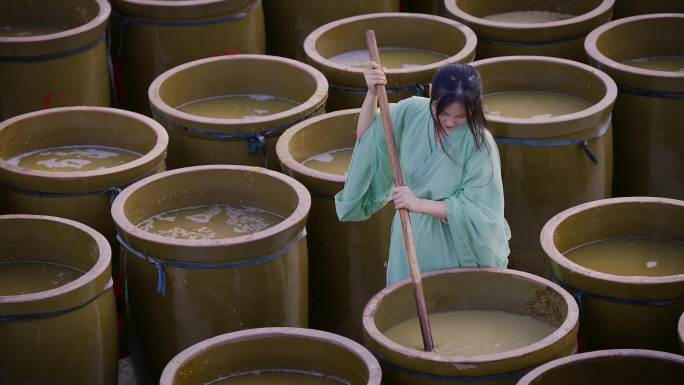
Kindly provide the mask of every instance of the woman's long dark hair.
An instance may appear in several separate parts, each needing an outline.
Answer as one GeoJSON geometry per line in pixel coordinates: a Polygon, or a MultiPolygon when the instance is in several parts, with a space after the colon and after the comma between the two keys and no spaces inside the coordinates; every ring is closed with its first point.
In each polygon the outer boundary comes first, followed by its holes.
{"type": "Polygon", "coordinates": [[[437,140],[443,146],[443,141],[447,136],[447,131],[440,123],[438,117],[447,107],[454,103],[460,103],[464,109],[468,125],[474,139],[475,144],[478,151],[483,145],[489,150],[485,138],[486,122],[482,99],[482,84],[479,72],[472,66],[465,64],[447,64],[439,69],[434,76],[431,83],[430,112],[435,125],[437,140]]]}

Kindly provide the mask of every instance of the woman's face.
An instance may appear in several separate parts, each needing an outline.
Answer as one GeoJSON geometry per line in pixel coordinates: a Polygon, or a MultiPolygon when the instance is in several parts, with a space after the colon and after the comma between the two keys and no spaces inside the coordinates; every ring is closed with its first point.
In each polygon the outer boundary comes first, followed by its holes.
{"type": "MultiPolygon", "coordinates": [[[[441,125],[445,130],[449,131],[457,127],[466,122],[467,118],[466,117],[465,109],[461,103],[452,103],[445,108],[437,117],[441,125]]],[[[433,103],[432,107],[434,115],[436,113],[436,108],[433,103]]]]}

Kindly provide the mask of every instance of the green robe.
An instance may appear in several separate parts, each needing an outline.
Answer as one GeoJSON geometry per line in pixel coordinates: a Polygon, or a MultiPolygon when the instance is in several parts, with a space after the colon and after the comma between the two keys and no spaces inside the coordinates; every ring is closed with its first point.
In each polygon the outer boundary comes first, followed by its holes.
{"type": "MultiPolygon", "coordinates": [[[[466,123],[451,131],[442,146],[435,142],[434,127],[429,108],[429,98],[412,97],[390,106],[401,166],[406,184],[419,198],[446,202],[447,223],[437,218],[417,213],[410,213],[419,264],[422,272],[455,267],[506,267],[509,250],[510,229],[504,217],[504,199],[498,150],[492,135],[486,131],[487,150],[484,145],[478,150],[466,123]]],[[[368,130],[355,146],[344,189],[335,196],[337,215],[341,221],[364,221],[390,201],[393,187],[390,162],[386,146],[381,119],[378,115],[368,130]]],[[[387,277],[387,286],[410,277],[400,220],[397,212],[392,225],[387,277]]]]}

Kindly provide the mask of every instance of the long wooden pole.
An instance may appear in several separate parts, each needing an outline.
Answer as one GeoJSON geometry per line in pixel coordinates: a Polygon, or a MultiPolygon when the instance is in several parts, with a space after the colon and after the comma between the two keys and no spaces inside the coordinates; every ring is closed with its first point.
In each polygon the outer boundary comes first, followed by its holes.
{"type": "MultiPolygon", "coordinates": [[[[400,209],[399,211],[408,258],[410,273],[412,278],[423,342],[425,351],[433,351],[433,345],[423,288],[419,265],[417,259],[410,218],[408,210],[404,209],[400,209]]],[[[377,85],[376,87],[386,141],[391,162],[394,185],[398,187],[404,186],[403,175],[401,171],[396,145],[386,89],[384,85],[377,85]]],[[[381,65],[375,34],[373,30],[366,31],[366,38],[371,60],[381,65]]]]}

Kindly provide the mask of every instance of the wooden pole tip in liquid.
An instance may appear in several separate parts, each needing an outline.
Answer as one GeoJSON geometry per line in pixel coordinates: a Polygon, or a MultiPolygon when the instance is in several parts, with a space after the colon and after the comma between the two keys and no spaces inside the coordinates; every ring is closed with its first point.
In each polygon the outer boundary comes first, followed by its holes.
{"type": "MultiPolygon", "coordinates": [[[[419,320],[425,351],[433,351],[434,349],[427,311],[420,270],[417,258],[410,220],[409,212],[405,209],[400,209],[399,211],[408,259],[410,272],[412,278],[419,320]]],[[[376,93],[377,93],[386,141],[391,162],[394,185],[398,187],[404,185],[403,177],[401,171],[396,145],[386,89],[384,85],[377,85],[376,93]]],[[[370,59],[376,62],[382,69],[375,34],[373,30],[367,30],[366,37],[370,59]]]]}

